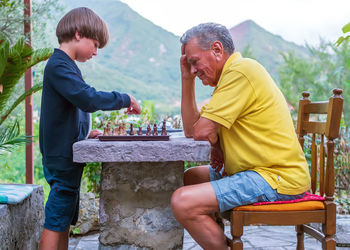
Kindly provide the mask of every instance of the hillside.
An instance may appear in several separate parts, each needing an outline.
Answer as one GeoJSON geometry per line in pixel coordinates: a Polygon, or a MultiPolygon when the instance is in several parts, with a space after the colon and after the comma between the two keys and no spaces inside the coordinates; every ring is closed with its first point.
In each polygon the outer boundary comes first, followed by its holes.
{"type": "MultiPolygon", "coordinates": [[[[159,108],[167,109],[171,109],[171,106],[178,102],[180,95],[180,74],[179,67],[180,45],[179,38],[173,34],[154,24],[141,16],[130,8],[125,4],[116,0],[108,0],[98,1],[86,0],[70,1],[64,0],[67,10],[81,6],[85,6],[91,8],[105,20],[109,28],[110,34],[110,40],[106,47],[98,51],[98,56],[88,62],[83,64],[79,64],[86,80],[99,89],[108,90],[116,89],[123,92],[127,92],[132,94],[139,99],[146,99],[154,101],[158,104],[159,108]]],[[[179,110],[178,104],[176,104],[176,111],[179,110]]]]}
{"type": "MultiPolygon", "coordinates": [[[[179,66],[180,48],[179,37],[154,24],[134,11],[127,5],[117,0],[102,0],[98,1],[88,0],[78,0],[74,1],[64,0],[62,2],[66,7],[65,12],[75,7],[84,6],[91,8],[105,20],[110,30],[110,41],[104,49],[98,51],[98,56],[86,63],[79,65],[87,82],[101,90],[116,90],[133,94],[136,98],[151,100],[155,102],[157,110],[164,113],[179,113],[180,89],[180,70],[179,66]]],[[[282,60],[280,53],[293,50],[300,54],[306,55],[306,49],[284,40],[280,37],[265,30],[252,21],[248,20],[230,29],[234,41],[238,51],[243,51],[249,44],[251,54],[267,68],[277,80],[277,69],[282,60]]],[[[196,90],[198,102],[210,98],[211,88],[202,86],[198,80],[196,90]]]]}
{"type": "Polygon", "coordinates": [[[231,28],[230,31],[235,46],[238,51],[244,51],[248,45],[254,58],[254,59],[258,60],[261,64],[265,66],[268,71],[277,79],[277,71],[279,66],[283,61],[283,57],[279,54],[284,53],[291,51],[294,51],[298,56],[305,57],[308,55],[307,49],[304,47],[291,42],[285,41],[281,36],[273,34],[267,31],[251,20],[247,20],[231,28]]]}

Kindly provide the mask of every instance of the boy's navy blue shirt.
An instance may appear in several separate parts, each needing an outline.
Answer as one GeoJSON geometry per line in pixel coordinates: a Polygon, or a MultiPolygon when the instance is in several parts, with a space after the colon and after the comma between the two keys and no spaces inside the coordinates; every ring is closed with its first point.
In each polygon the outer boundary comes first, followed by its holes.
{"type": "Polygon", "coordinates": [[[94,112],[98,110],[115,110],[130,107],[130,97],[126,94],[121,94],[117,92],[107,92],[97,91],[92,87],[85,83],[79,69],[75,63],[66,53],[59,49],[55,49],[46,66],[44,73],[39,132],[40,150],[42,154],[42,161],[44,166],[50,168],[63,170],[72,167],[73,163],[72,144],[86,138],[89,128],[90,117],[89,112],[94,112]]]}

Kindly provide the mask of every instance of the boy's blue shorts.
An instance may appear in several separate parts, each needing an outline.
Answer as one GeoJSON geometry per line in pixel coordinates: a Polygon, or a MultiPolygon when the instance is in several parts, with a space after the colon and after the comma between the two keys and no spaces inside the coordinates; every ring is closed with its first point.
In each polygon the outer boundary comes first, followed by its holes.
{"type": "Polygon", "coordinates": [[[302,198],[304,195],[304,193],[296,195],[288,195],[280,194],[267,183],[257,172],[253,171],[247,171],[239,172],[229,177],[227,176],[223,177],[220,173],[216,172],[212,167],[209,167],[209,171],[210,181],[213,187],[219,204],[220,212],[226,211],[238,206],[250,204],[258,202],[274,201],[279,200],[292,200],[302,198]]]}
{"type": "Polygon", "coordinates": [[[45,208],[45,219],[44,228],[54,231],[61,232],[65,232],[71,225],[75,225],[78,219],[79,212],[80,188],[81,179],[83,171],[83,165],[79,165],[72,164],[72,166],[64,170],[51,169],[44,166],[44,174],[47,181],[51,188],[45,208]]]}

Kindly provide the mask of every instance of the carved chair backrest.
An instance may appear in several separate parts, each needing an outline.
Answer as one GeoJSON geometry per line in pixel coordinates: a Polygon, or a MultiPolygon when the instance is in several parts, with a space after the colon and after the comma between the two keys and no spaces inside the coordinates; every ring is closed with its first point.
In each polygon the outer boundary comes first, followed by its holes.
{"type": "Polygon", "coordinates": [[[335,184],[334,175],[334,141],[339,135],[340,124],[343,106],[343,99],[341,95],[342,91],[341,89],[333,89],[333,95],[328,101],[316,102],[311,102],[309,98],[310,95],[307,91],[302,93],[303,98],[299,102],[298,120],[296,132],[301,146],[304,150],[304,136],[307,134],[312,134],[311,155],[311,192],[315,194],[318,188],[320,196],[325,196],[326,200],[333,201],[335,184]],[[326,121],[310,121],[310,114],[326,114],[327,116],[326,121]],[[320,137],[320,144],[318,148],[316,143],[318,137],[320,137]],[[324,137],[328,138],[326,144],[324,137]]]}

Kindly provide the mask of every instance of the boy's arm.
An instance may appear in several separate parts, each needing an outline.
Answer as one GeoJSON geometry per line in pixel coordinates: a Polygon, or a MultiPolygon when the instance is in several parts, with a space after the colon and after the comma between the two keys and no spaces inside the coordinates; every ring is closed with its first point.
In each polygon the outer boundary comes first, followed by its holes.
{"type": "Polygon", "coordinates": [[[131,101],[136,99],[130,97],[128,94],[122,94],[115,91],[109,92],[98,91],[94,88],[85,83],[77,74],[68,67],[64,65],[57,65],[50,71],[52,72],[47,72],[47,76],[50,83],[54,88],[58,92],[69,101],[74,105],[86,112],[94,112],[98,110],[117,110],[123,108],[130,108],[133,104],[135,110],[137,105],[131,101]]]}

